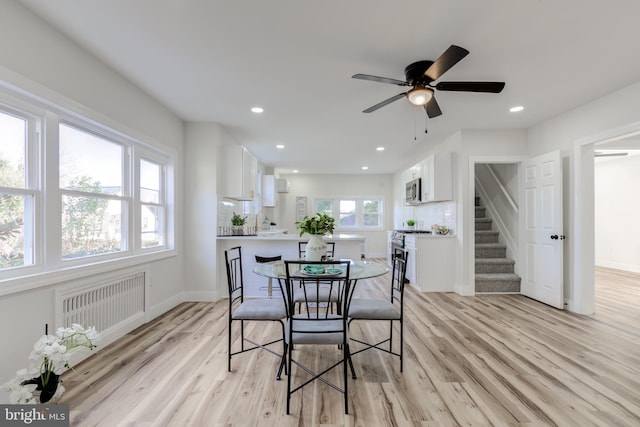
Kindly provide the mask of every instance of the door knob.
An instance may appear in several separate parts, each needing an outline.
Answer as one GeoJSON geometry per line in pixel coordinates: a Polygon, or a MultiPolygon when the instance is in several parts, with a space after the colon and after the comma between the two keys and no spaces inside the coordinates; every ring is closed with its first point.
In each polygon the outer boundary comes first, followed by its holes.
{"type": "Polygon", "coordinates": [[[558,236],[557,234],[553,234],[555,235],[551,235],[550,238],[554,240],[564,240],[566,237],[563,235],[558,236]]]}

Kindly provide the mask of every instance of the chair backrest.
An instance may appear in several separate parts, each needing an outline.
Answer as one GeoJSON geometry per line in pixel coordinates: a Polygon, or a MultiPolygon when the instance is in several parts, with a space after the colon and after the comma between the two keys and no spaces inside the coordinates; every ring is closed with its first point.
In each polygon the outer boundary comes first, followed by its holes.
{"type": "Polygon", "coordinates": [[[338,308],[337,313],[346,313],[345,308],[347,301],[345,297],[349,293],[350,260],[332,261],[305,261],[301,260],[291,261],[285,260],[286,279],[284,283],[283,295],[285,295],[288,314],[291,318],[317,320],[341,317],[336,315],[329,315],[330,303],[328,298],[323,299],[321,295],[329,295],[333,292],[338,293],[338,301],[343,306],[338,308]],[[302,289],[308,300],[303,304],[306,308],[315,307],[315,312],[296,313],[294,295],[296,289],[302,289]]]}
{"type": "Polygon", "coordinates": [[[392,304],[396,302],[400,304],[400,309],[402,313],[404,291],[406,279],[407,259],[409,255],[407,251],[403,256],[396,256],[393,260],[393,267],[391,279],[391,284],[390,301],[392,304]]]}
{"type": "Polygon", "coordinates": [[[239,246],[225,250],[225,256],[229,297],[230,306],[237,300],[243,301],[243,279],[242,264],[241,247],[239,246]]]}
{"type": "MultiPolygon", "coordinates": [[[[298,242],[299,250],[299,258],[302,259],[305,257],[307,241],[300,241],[298,242]]],[[[325,243],[327,243],[327,257],[333,258],[334,257],[335,249],[335,242],[331,241],[325,243]]]]}
{"type": "Polygon", "coordinates": [[[276,261],[280,261],[282,258],[282,256],[264,257],[256,255],[255,254],[255,259],[257,263],[264,263],[276,261]]]}

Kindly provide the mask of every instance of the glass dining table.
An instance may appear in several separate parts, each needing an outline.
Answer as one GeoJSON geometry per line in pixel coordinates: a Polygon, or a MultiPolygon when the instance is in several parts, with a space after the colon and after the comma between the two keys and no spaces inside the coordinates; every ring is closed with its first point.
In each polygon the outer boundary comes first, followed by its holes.
{"type": "MultiPolygon", "coordinates": [[[[385,264],[377,262],[362,260],[351,260],[349,269],[350,271],[349,277],[350,281],[354,282],[358,280],[371,278],[383,275],[387,273],[389,269],[385,264]]],[[[254,268],[254,273],[266,277],[274,279],[286,279],[285,262],[284,260],[270,262],[257,264],[254,268]]]]}

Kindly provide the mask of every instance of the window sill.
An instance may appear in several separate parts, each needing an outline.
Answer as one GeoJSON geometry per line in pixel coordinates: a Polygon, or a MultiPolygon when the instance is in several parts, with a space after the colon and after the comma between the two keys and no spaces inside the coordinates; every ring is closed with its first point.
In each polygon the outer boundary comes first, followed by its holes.
{"type": "Polygon", "coordinates": [[[146,254],[140,254],[122,258],[70,267],[53,271],[41,272],[23,276],[1,280],[0,283],[0,296],[3,296],[44,287],[92,275],[161,260],[176,257],[178,252],[175,250],[165,250],[146,254]]]}

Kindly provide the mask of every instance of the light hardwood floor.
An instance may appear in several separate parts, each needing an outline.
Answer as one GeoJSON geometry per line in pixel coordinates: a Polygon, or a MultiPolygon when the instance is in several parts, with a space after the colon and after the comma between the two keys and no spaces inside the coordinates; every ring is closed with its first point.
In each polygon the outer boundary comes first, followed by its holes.
{"type": "MultiPolygon", "coordinates": [[[[61,402],[71,404],[71,425],[90,426],[367,426],[640,426],[640,275],[605,269],[597,269],[596,315],[582,316],[555,309],[518,295],[463,297],[450,293],[419,293],[410,288],[406,291],[405,350],[404,373],[400,374],[398,359],[373,349],[353,357],[359,379],[350,380],[350,415],[343,415],[342,395],[317,381],[292,397],[292,415],[285,415],[286,380],[274,380],[278,359],[272,354],[259,350],[232,358],[232,373],[226,370],[226,301],[211,303],[185,303],[118,340],[64,375],[65,394],[61,402]]],[[[375,294],[387,286],[388,276],[358,283],[360,293],[375,294]]],[[[354,323],[352,335],[378,335],[386,323],[354,323]]],[[[275,326],[255,323],[247,329],[252,336],[268,338],[279,335],[275,326]]],[[[325,363],[339,356],[338,349],[327,347],[319,356],[307,358],[307,363],[325,363]]],[[[297,369],[294,378],[299,381],[304,375],[297,369]]]]}

